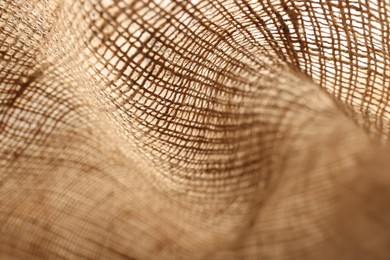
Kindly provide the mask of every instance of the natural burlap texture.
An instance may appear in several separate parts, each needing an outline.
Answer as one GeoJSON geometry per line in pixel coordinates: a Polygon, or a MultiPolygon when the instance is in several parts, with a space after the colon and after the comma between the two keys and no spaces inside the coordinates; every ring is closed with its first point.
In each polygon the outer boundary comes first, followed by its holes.
{"type": "Polygon", "coordinates": [[[56,0],[0,0],[0,259],[320,259],[390,259],[390,157],[387,149],[390,127],[390,0],[56,0]]]}

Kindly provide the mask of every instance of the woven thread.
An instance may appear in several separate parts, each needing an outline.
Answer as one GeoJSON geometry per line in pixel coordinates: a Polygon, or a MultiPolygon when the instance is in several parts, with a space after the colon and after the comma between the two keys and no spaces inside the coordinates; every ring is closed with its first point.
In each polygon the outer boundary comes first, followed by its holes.
{"type": "Polygon", "coordinates": [[[390,197],[386,188],[390,181],[387,175],[389,168],[387,146],[390,127],[390,106],[388,90],[390,86],[390,3],[386,0],[311,1],[263,0],[94,0],[88,1],[0,0],[0,258],[31,259],[121,259],[385,259],[389,257],[390,234],[387,229],[390,219],[387,205],[390,197]]]}

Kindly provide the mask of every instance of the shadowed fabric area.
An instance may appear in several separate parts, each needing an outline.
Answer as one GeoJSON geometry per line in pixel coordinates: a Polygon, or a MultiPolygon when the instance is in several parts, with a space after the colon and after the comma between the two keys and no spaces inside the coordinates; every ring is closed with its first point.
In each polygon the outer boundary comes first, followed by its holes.
{"type": "Polygon", "coordinates": [[[390,0],[41,0],[0,0],[0,259],[272,259],[390,259],[390,156],[388,151],[390,128],[390,0]]]}

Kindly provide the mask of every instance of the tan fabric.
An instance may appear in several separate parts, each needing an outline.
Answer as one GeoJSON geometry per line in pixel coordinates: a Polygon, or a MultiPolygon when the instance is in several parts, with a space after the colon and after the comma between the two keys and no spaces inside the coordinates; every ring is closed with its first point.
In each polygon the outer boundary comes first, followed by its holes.
{"type": "Polygon", "coordinates": [[[361,259],[390,259],[390,253],[390,164],[387,150],[390,127],[389,89],[390,85],[390,2],[386,0],[114,0],[0,0],[0,259],[7,259],[361,259]]]}

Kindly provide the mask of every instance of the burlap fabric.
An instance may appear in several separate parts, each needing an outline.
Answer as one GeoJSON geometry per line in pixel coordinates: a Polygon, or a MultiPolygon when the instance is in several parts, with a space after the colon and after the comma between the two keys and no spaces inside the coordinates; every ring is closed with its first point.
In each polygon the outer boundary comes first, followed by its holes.
{"type": "Polygon", "coordinates": [[[390,2],[385,0],[209,0],[0,0],[0,259],[352,259],[390,259],[390,253],[390,164],[387,150],[390,127],[389,89],[390,85],[390,2]]]}

